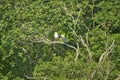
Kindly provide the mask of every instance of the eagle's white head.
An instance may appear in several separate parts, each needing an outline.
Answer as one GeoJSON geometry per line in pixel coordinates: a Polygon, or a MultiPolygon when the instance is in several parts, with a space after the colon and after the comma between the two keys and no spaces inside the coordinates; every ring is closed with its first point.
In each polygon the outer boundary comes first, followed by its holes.
{"type": "Polygon", "coordinates": [[[65,38],[65,36],[63,35],[60,36],[65,38]]]}

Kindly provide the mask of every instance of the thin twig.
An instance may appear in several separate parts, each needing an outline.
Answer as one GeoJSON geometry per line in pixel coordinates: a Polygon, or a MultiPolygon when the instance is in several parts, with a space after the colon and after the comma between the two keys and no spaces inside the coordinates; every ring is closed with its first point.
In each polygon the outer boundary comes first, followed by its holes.
{"type": "Polygon", "coordinates": [[[80,9],[77,16],[76,20],[73,22],[75,22],[74,25],[74,30],[76,30],[76,28],[78,21],[79,20],[82,9],[80,9]]]}
{"type": "Polygon", "coordinates": [[[75,28],[72,30],[76,30],[76,28],[78,21],[79,20],[82,9],[81,10],[81,7],[79,11],[76,19],[74,17],[71,13],[69,13],[66,7],[61,7],[66,11],[67,15],[69,15],[72,19],[72,21],[74,25],[73,27],[75,28]]]}

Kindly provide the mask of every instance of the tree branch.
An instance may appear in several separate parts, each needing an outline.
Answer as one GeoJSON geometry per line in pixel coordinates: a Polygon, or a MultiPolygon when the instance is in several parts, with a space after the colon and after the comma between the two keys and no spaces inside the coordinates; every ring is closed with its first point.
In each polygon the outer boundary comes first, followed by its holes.
{"type": "Polygon", "coordinates": [[[71,45],[67,44],[63,42],[57,41],[53,41],[53,42],[49,40],[50,41],[46,41],[45,40],[41,41],[32,41],[35,42],[45,43],[49,45],[52,44],[62,44],[67,46],[75,50],[76,52],[77,48],[71,45]]]}
{"type": "Polygon", "coordinates": [[[79,51],[80,49],[79,48],[79,44],[77,43],[76,55],[75,59],[75,63],[76,63],[80,53],[79,51]]]}
{"type": "Polygon", "coordinates": [[[120,80],[120,73],[117,78],[116,79],[116,80],[120,80]]]}
{"type": "Polygon", "coordinates": [[[59,44],[63,44],[75,50],[76,52],[77,48],[71,45],[67,44],[63,42],[57,41],[52,41],[54,42],[50,42],[50,44],[57,44],[55,43],[59,44]]]}
{"type": "Polygon", "coordinates": [[[105,58],[110,54],[108,53],[112,53],[111,52],[114,47],[115,40],[114,39],[110,47],[106,49],[106,51],[101,55],[99,59],[99,63],[103,60],[107,59],[105,58]]]}
{"type": "Polygon", "coordinates": [[[43,77],[30,77],[26,75],[24,75],[27,79],[32,80],[36,79],[34,80],[39,79],[47,80],[49,78],[43,77]]]}
{"type": "MultiPolygon", "coordinates": [[[[77,31],[76,30],[76,28],[78,21],[79,20],[82,9],[79,7],[80,10],[79,10],[76,20],[75,17],[70,13],[69,13],[66,7],[62,7],[66,12],[68,16],[70,16],[72,19],[73,25],[74,23],[73,30],[77,31]]],[[[72,30],[71,27],[70,29],[72,30]]]]}
{"type": "Polygon", "coordinates": [[[85,48],[86,46],[87,51],[89,55],[89,59],[91,60],[92,59],[92,55],[90,50],[88,46],[85,42],[81,35],[80,34],[80,38],[82,43],[85,48]]]}

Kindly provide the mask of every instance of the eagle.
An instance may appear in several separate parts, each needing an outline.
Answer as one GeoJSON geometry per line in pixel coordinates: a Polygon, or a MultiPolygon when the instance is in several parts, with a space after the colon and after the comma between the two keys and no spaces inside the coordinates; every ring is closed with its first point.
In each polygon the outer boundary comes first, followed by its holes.
{"type": "Polygon", "coordinates": [[[66,44],[67,43],[66,39],[64,35],[61,35],[62,41],[66,44]]]}
{"type": "Polygon", "coordinates": [[[55,32],[54,35],[54,41],[58,41],[59,36],[57,32],[55,32]]]}

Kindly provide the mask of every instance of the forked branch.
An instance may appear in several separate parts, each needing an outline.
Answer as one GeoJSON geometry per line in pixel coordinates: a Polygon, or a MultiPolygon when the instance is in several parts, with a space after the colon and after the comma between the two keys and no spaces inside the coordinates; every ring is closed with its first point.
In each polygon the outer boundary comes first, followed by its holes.
{"type": "Polygon", "coordinates": [[[114,46],[115,40],[113,40],[112,44],[108,47],[104,53],[103,52],[99,59],[99,64],[103,59],[104,61],[111,52],[115,45],[114,46]]]}

